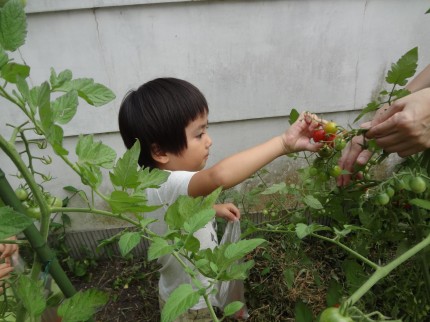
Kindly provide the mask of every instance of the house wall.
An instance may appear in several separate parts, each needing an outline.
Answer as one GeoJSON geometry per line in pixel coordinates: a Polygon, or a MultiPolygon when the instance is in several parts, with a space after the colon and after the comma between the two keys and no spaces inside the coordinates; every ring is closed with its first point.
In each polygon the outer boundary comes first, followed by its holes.
{"type": "MultiPolygon", "coordinates": [[[[126,92],[153,78],[168,76],[186,79],[200,88],[208,100],[210,109],[210,134],[214,142],[209,161],[210,165],[235,152],[261,142],[280,133],[287,127],[290,110],[294,108],[300,111],[308,110],[334,120],[345,127],[353,122],[358,110],[367,104],[384,86],[384,77],[391,64],[413,47],[419,47],[419,70],[423,69],[430,60],[428,33],[430,29],[430,17],[424,13],[430,8],[429,2],[422,0],[312,0],[220,1],[114,0],[109,1],[47,0],[43,1],[28,1],[28,41],[15,56],[17,61],[24,60],[31,68],[30,84],[35,86],[49,78],[51,66],[58,73],[66,68],[72,70],[75,78],[88,77],[111,88],[118,97],[105,107],[94,108],[82,102],[75,119],[64,128],[67,148],[73,152],[79,134],[95,133],[96,138],[115,148],[119,155],[125,151],[118,132],[117,115],[120,103],[126,92]]],[[[48,190],[62,197],[68,195],[61,189],[68,185],[83,187],[79,179],[56,158],[48,169],[55,179],[47,184],[48,190]]],[[[73,216],[73,230],[83,230],[118,226],[118,222],[109,219],[80,214],[73,216]]],[[[269,181],[293,175],[300,164],[286,157],[273,162],[268,168],[273,174],[269,181]]],[[[5,123],[19,124],[23,120],[18,111],[2,101],[0,134],[8,137],[10,130],[5,123]]],[[[18,180],[12,176],[17,171],[4,155],[0,154],[0,167],[8,174],[12,184],[17,185],[18,180]]],[[[110,189],[106,182],[101,189],[110,189]]]]}

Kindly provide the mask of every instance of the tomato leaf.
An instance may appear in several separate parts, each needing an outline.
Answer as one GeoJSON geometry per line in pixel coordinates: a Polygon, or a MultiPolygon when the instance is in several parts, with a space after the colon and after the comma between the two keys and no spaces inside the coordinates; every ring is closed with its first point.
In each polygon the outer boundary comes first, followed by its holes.
{"type": "Polygon", "coordinates": [[[204,227],[210,220],[214,218],[216,211],[212,208],[208,208],[210,209],[205,209],[194,214],[191,214],[189,218],[185,221],[184,226],[185,231],[191,234],[204,227]]]}
{"type": "Polygon", "coordinates": [[[295,270],[292,268],[286,268],[283,273],[284,280],[286,284],[288,289],[290,289],[293,287],[295,279],[295,270]]]}
{"type": "Polygon", "coordinates": [[[140,243],[141,237],[140,233],[136,232],[127,232],[120,237],[118,245],[122,256],[125,256],[131,251],[140,243]]]}
{"type": "Polygon", "coordinates": [[[369,103],[368,103],[366,107],[362,109],[362,110],[358,116],[354,119],[354,123],[361,119],[365,114],[376,111],[380,106],[382,104],[379,102],[373,101],[369,103]]]}
{"type": "Polygon", "coordinates": [[[244,305],[245,304],[239,301],[235,301],[230,303],[224,308],[224,314],[227,316],[231,316],[240,310],[244,305]]]}
{"type": "Polygon", "coordinates": [[[2,48],[0,44],[0,68],[1,68],[5,65],[6,65],[9,60],[9,58],[6,52],[3,47],[2,48]]]}
{"type": "Polygon", "coordinates": [[[27,28],[26,15],[21,1],[17,0],[12,0],[5,3],[3,7],[0,11],[0,24],[2,31],[0,34],[0,43],[3,48],[10,51],[14,51],[24,44],[27,33],[27,28]]]}
{"type": "Polygon", "coordinates": [[[165,239],[157,237],[154,237],[154,238],[150,245],[148,249],[148,260],[154,260],[162,256],[169,254],[174,250],[174,246],[168,243],[165,239]]]}
{"type": "Polygon", "coordinates": [[[130,150],[129,148],[125,153],[122,158],[119,158],[113,169],[113,171],[109,173],[111,181],[116,186],[124,188],[134,188],[139,185],[138,174],[138,161],[140,150],[140,144],[137,139],[135,143],[130,150]]]}
{"type": "Polygon", "coordinates": [[[139,185],[138,189],[141,190],[149,188],[159,188],[163,182],[164,183],[167,180],[170,174],[170,172],[169,172],[155,168],[151,169],[147,168],[139,169],[138,176],[139,185]]]}
{"type": "Polygon", "coordinates": [[[22,274],[17,281],[15,290],[18,298],[19,298],[23,305],[30,315],[34,317],[38,317],[42,314],[46,307],[46,303],[43,292],[42,280],[38,280],[36,281],[32,279],[27,275],[22,274]]]}
{"type": "Polygon", "coordinates": [[[412,205],[414,205],[427,210],[430,210],[430,201],[422,199],[421,199],[416,198],[411,200],[408,202],[412,205]]]}
{"type": "MultiPolygon", "coordinates": [[[[27,78],[29,76],[30,72],[30,67],[26,65],[23,65],[15,63],[8,63],[4,65],[3,65],[1,69],[1,74],[2,78],[11,83],[17,83],[17,76],[19,76],[23,78],[27,78]]],[[[4,55],[3,57],[2,56],[3,60],[5,59],[4,55]]]]}
{"type": "Polygon", "coordinates": [[[295,321],[298,322],[310,322],[314,321],[312,312],[308,306],[300,300],[296,303],[294,310],[295,314],[295,321]]]}
{"type": "Polygon", "coordinates": [[[54,101],[52,102],[51,106],[53,114],[53,121],[60,124],[67,124],[75,115],[77,110],[78,104],[78,96],[76,91],[71,91],[59,97],[54,101]]]}
{"type": "Polygon", "coordinates": [[[65,82],[62,85],[55,88],[56,91],[63,91],[68,92],[75,89],[78,93],[79,97],[83,98],[88,104],[95,106],[101,106],[106,104],[114,99],[115,95],[110,89],[103,85],[98,83],[95,83],[93,79],[85,78],[77,79],[65,82]]]}
{"type": "Polygon", "coordinates": [[[282,193],[287,191],[286,183],[284,182],[280,182],[282,183],[277,183],[270,186],[263,191],[260,194],[267,195],[278,193],[282,193]]]}
{"type": "Polygon", "coordinates": [[[3,206],[5,207],[0,207],[0,223],[1,221],[0,230],[0,240],[13,236],[19,233],[25,229],[34,222],[28,217],[16,211],[12,208],[8,206],[3,206]]]}
{"type": "Polygon", "coordinates": [[[259,239],[255,239],[245,240],[241,240],[235,243],[229,244],[225,250],[224,254],[227,259],[231,261],[237,260],[243,257],[265,242],[265,240],[263,239],[259,239]]]}
{"type": "Polygon", "coordinates": [[[73,295],[72,297],[65,299],[58,309],[58,313],[62,318],[62,322],[71,322],[86,321],[92,317],[100,307],[104,306],[108,302],[109,297],[106,293],[93,289],[84,291],[80,291],[73,295]]]}
{"type": "Polygon", "coordinates": [[[72,72],[69,70],[65,70],[61,72],[60,73],[58,76],[53,68],[51,68],[50,82],[51,84],[52,89],[55,89],[59,87],[65,83],[71,81],[72,79],[72,72]]]}
{"type": "Polygon", "coordinates": [[[307,195],[303,198],[303,202],[308,206],[311,208],[316,209],[322,209],[324,208],[320,201],[318,199],[311,195],[307,195]]]}
{"type": "Polygon", "coordinates": [[[387,83],[392,84],[396,84],[402,86],[406,85],[407,79],[411,77],[415,74],[417,66],[418,56],[418,47],[415,47],[402,56],[397,62],[391,65],[391,69],[389,70],[385,79],[387,83]]]}
{"type": "Polygon", "coordinates": [[[297,110],[293,108],[290,113],[289,120],[290,125],[291,125],[295,122],[296,122],[300,115],[300,114],[297,110]]]}
{"type": "Polygon", "coordinates": [[[113,191],[109,199],[107,200],[110,206],[111,206],[112,212],[116,213],[133,212],[151,212],[161,207],[157,205],[153,206],[147,205],[147,200],[145,195],[141,195],[137,194],[130,195],[125,191],[113,191]]]}
{"type": "Polygon", "coordinates": [[[187,310],[195,305],[198,301],[200,297],[198,291],[194,290],[190,284],[182,284],[171,293],[164,306],[161,315],[161,321],[166,322],[175,320],[176,318],[187,310]]]}
{"type": "Polygon", "coordinates": [[[300,240],[311,234],[318,231],[322,231],[326,230],[327,231],[331,230],[331,228],[324,226],[315,224],[307,225],[303,223],[300,223],[296,224],[296,234],[300,240]]]}
{"type": "Polygon", "coordinates": [[[97,142],[93,142],[93,135],[85,135],[87,136],[80,135],[76,148],[76,153],[79,158],[78,163],[83,164],[88,164],[102,167],[107,169],[111,169],[113,167],[116,156],[116,152],[110,147],[102,143],[101,141],[97,142]]]}

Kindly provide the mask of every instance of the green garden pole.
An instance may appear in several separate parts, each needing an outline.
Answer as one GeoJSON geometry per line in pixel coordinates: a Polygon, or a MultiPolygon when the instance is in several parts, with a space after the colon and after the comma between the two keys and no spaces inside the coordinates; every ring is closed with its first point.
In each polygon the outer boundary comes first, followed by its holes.
{"type": "MultiPolygon", "coordinates": [[[[77,291],[60,265],[53,251],[49,247],[34,224],[29,225],[23,232],[30,244],[32,248],[36,253],[41,263],[47,266],[47,270],[55,281],[66,298],[72,297],[77,291]]],[[[25,214],[25,210],[18,198],[16,196],[14,191],[7,180],[4,172],[0,168],[0,199],[2,199],[5,204],[11,207],[18,212],[25,214]]],[[[87,322],[92,322],[94,321],[91,317],[87,322]]]]}

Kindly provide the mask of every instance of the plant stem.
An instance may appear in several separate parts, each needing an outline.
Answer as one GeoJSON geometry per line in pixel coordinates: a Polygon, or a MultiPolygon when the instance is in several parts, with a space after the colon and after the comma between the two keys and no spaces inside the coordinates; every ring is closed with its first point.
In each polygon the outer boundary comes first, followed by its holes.
{"type": "Polygon", "coordinates": [[[378,268],[376,270],[364,284],[358,289],[347,299],[345,303],[352,306],[368,291],[380,280],[386,276],[393,270],[410,258],[426,247],[430,245],[430,233],[426,238],[392,261],[386,265],[378,268]]]}
{"type": "Polygon", "coordinates": [[[311,235],[313,236],[329,242],[335,244],[340,247],[370,266],[376,270],[377,270],[381,267],[364,256],[363,256],[357,252],[338,241],[318,234],[312,233],[311,235]]]}
{"type": "Polygon", "coordinates": [[[40,209],[41,213],[41,217],[40,224],[41,222],[40,232],[45,241],[46,240],[49,232],[49,216],[50,212],[49,207],[45,199],[43,194],[34,178],[33,174],[30,172],[20,156],[14,145],[13,145],[8,142],[0,135],[0,147],[6,154],[14,164],[23,177],[32,192],[35,199],[40,209]]]}
{"type": "MultiPolygon", "coordinates": [[[[195,273],[189,270],[189,266],[183,261],[178,252],[174,251],[172,254],[180,264],[189,274],[193,282],[199,289],[203,287],[202,283],[197,279],[195,277],[195,273]]],[[[212,321],[218,322],[219,320],[217,317],[212,304],[209,300],[207,294],[203,295],[203,296],[208,308],[212,318],[212,321]]]]}
{"type": "Polygon", "coordinates": [[[134,225],[135,226],[139,226],[139,223],[130,218],[123,216],[120,214],[115,214],[111,212],[92,208],[86,208],[58,207],[53,207],[49,209],[51,213],[64,212],[85,213],[89,213],[98,214],[106,216],[120,219],[128,222],[134,225]]]}

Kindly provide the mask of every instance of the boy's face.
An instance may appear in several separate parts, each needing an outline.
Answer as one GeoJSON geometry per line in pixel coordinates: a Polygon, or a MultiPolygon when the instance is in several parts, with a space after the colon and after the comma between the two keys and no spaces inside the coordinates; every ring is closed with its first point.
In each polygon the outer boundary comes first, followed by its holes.
{"type": "Polygon", "coordinates": [[[213,143],[207,132],[208,122],[208,114],[204,115],[200,116],[189,124],[185,129],[187,140],[187,148],[179,155],[168,153],[169,161],[166,165],[167,166],[166,170],[173,170],[196,171],[202,170],[205,166],[209,155],[209,149],[213,143]]]}

